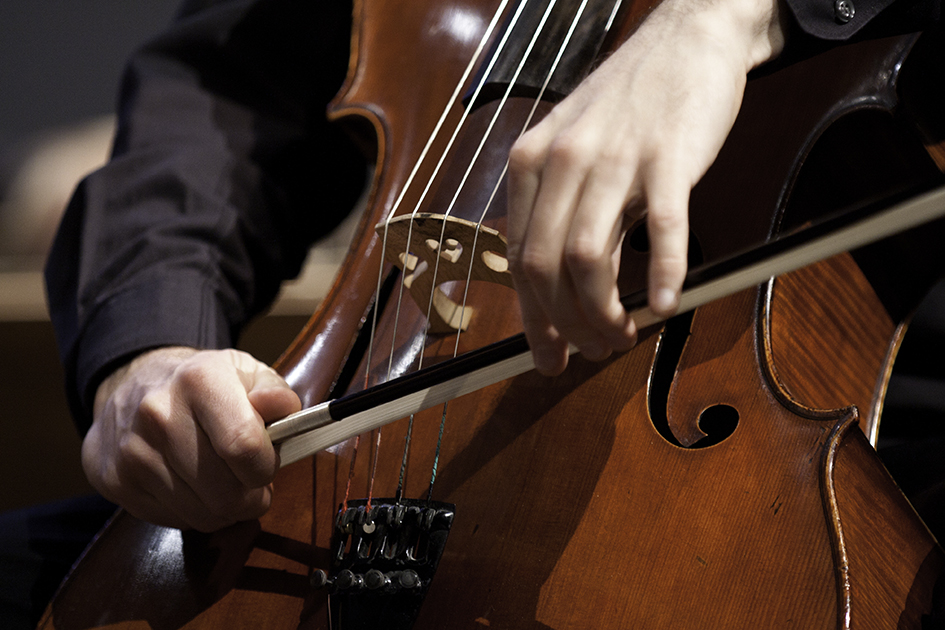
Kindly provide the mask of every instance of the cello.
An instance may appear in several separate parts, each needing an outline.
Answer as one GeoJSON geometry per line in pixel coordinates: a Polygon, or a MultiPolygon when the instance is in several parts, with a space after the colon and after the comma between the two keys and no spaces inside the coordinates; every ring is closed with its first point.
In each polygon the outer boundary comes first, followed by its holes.
{"type": "MultiPolygon", "coordinates": [[[[926,229],[785,276],[719,300],[643,334],[636,350],[597,364],[576,359],[566,373],[551,380],[527,372],[383,428],[383,437],[348,441],[286,466],[275,483],[277,500],[265,518],[206,536],[153,527],[120,512],[77,565],[41,623],[46,628],[143,627],[494,627],[516,628],[725,626],[920,627],[943,564],[943,553],[886,474],[857,423],[870,432],[878,421],[883,389],[909,313],[923,288],[941,271],[923,257],[938,231],[926,229]],[[925,271],[909,285],[897,280],[920,263],[925,271]],[[713,423],[723,432],[702,439],[713,423]]],[[[506,339],[519,330],[513,291],[489,281],[434,280],[415,302],[400,287],[421,285],[437,262],[479,252],[479,219],[498,235],[504,227],[503,157],[531,115],[544,74],[499,53],[516,10],[532,34],[548,6],[485,1],[425,5],[363,1],[356,6],[354,55],[347,83],[331,109],[335,119],[367,121],[376,138],[378,165],[368,211],[334,289],[277,366],[309,406],[506,339]],[[444,238],[405,238],[406,249],[382,252],[386,241],[373,230],[394,209],[424,236],[430,223],[444,238]],[[446,306],[435,324],[426,313],[433,299],[446,306]]],[[[911,113],[934,141],[921,97],[904,113],[896,95],[913,56],[936,58],[936,44],[905,36],[846,46],[751,80],[738,122],[715,165],[692,194],[692,222],[698,257],[708,264],[858,199],[836,186],[823,196],[822,166],[867,125],[882,150],[856,152],[839,179],[859,195],[886,197],[938,184],[942,173],[915,137],[901,133],[901,117],[911,113]]],[[[563,58],[568,78],[541,95],[559,99],[599,57],[627,37],[649,8],[625,3],[593,3],[586,22],[572,19],[581,3],[561,1],[547,32],[576,29],[582,52],[563,58]]],[[[636,226],[624,249],[626,290],[639,289],[646,247],[636,226]]],[[[491,248],[476,267],[502,275],[501,252],[491,248]]],[[[551,105],[538,99],[538,116],[551,105]]]]}

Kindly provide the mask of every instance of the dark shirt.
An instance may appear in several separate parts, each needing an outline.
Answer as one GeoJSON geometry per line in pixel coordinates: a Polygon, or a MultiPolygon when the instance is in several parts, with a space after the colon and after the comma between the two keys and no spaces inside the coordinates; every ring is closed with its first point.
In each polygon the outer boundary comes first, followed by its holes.
{"type": "Polygon", "coordinates": [[[812,37],[819,40],[838,41],[849,40],[859,35],[871,36],[920,31],[940,19],[941,0],[785,0],[797,27],[798,35],[812,37]],[[883,19],[873,20],[881,14],[883,19]]]}
{"type": "MultiPolygon", "coordinates": [[[[113,368],[146,349],[169,345],[215,348],[232,346],[243,323],[270,304],[283,280],[296,275],[312,242],[342,219],[363,187],[365,162],[344,133],[327,122],[324,109],[344,81],[348,62],[351,4],[345,1],[300,2],[289,0],[196,0],[186,3],[172,27],[133,56],[124,78],[119,107],[120,120],[112,161],[81,183],[67,210],[49,258],[46,273],[50,311],[65,368],[69,400],[81,432],[88,430],[95,388],[113,368]]],[[[892,0],[856,0],[855,17],[845,24],[836,23],[833,0],[788,0],[804,32],[828,39],[848,38],[892,0]]],[[[932,15],[941,0],[900,0],[932,15]]]]}
{"type": "Polygon", "coordinates": [[[47,264],[46,276],[50,310],[64,364],[71,407],[83,434],[90,425],[94,388],[115,366],[147,348],[170,345],[216,348],[233,346],[241,325],[272,302],[282,280],[297,275],[312,242],[342,220],[362,190],[366,169],[364,159],[342,131],[327,122],[324,111],[347,74],[351,12],[350,2],[298,2],[287,0],[188,2],[171,28],[134,55],[124,76],[119,107],[120,121],[111,162],[81,183],[67,209],[47,264]]]}

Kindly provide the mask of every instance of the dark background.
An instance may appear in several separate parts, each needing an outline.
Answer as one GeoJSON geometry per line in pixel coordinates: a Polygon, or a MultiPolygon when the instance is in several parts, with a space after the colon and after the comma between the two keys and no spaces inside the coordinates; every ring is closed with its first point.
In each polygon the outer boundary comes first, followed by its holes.
{"type": "MultiPolygon", "coordinates": [[[[51,131],[73,127],[113,112],[122,66],[132,51],[171,20],[179,0],[1,0],[0,5],[0,165],[8,176],[16,170],[36,139],[51,131]]],[[[42,316],[7,316],[0,319],[0,511],[90,491],[79,466],[79,441],[66,409],[56,348],[48,321],[42,316]]],[[[29,267],[15,266],[17,272],[29,272],[30,287],[35,288],[42,260],[39,256],[29,267]]],[[[7,283],[0,292],[0,302],[20,299],[7,283]]],[[[0,274],[10,272],[9,257],[0,252],[0,274]]],[[[29,214],[19,208],[7,207],[3,210],[17,213],[17,220],[28,220],[29,214]]],[[[0,178],[0,200],[4,192],[0,178]]]]}
{"type": "Polygon", "coordinates": [[[113,111],[120,72],[127,56],[148,37],[159,30],[172,18],[179,0],[3,0],[0,4],[0,151],[44,129],[77,123],[113,111]]]}

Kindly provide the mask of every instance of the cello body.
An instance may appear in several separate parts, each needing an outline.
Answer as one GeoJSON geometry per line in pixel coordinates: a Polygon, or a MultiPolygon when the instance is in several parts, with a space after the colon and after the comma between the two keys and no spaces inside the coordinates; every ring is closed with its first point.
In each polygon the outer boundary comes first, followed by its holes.
{"type": "MultiPolygon", "coordinates": [[[[381,436],[352,440],[282,469],[275,483],[274,505],[263,519],[204,536],[147,525],[120,511],[86,553],[47,610],[41,628],[364,628],[378,626],[429,628],[923,628],[945,560],[942,550],[882,466],[866,437],[878,423],[884,390],[911,307],[940,270],[929,263],[920,244],[942,232],[937,225],[882,246],[833,258],[708,305],[661,328],[642,331],[635,350],[596,364],[574,358],[566,373],[551,379],[529,372],[385,428],[381,436]],[[445,547],[422,604],[410,619],[394,621],[368,588],[349,594],[312,582],[313,571],[332,565],[338,510],[349,498],[396,497],[401,483],[403,496],[449,503],[454,513],[445,547]],[[896,273],[921,264],[925,274],[899,293],[896,273]],[[723,435],[703,439],[713,423],[723,425],[723,435]],[[876,264],[892,252],[902,253],[895,265],[876,264]]],[[[473,314],[464,334],[425,334],[424,308],[399,295],[400,275],[386,301],[375,297],[382,254],[374,226],[395,207],[439,213],[450,202],[497,105],[494,99],[473,108],[440,174],[433,178],[436,159],[417,162],[500,1],[418,2],[358,1],[349,78],[329,113],[375,144],[378,165],[366,215],[333,290],[277,366],[308,406],[450,357],[520,332],[512,289],[473,281],[468,288],[473,314]],[[371,353],[358,338],[377,312],[371,353]],[[413,181],[434,181],[427,195],[413,181]]],[[[737,123],[718,160],[691,196],[692,233],[701,260],[715,261],[849,201],[842,191],[823,195],[823,168],[862,121],[899,120],[898,75],[916,45],[915,35],[846,46],[752,79],[737,123]]],[[[913,138],[898,139],[898,122],[876,134],[895,148],[889,161],[846,186],[880,196],[941,181],[941,173],[913,138]]],[[[482,152],[491,158],[473,169],[455,204],[457,216],[475,222],[532,101],[515,94],[482,152]]],[[[627,38],[649,7],[626,5],[600,47],[605,51],[627,38]]],[[[623,256],[625,288],[639,288],[647,252],[630,234],[623,256]]],[[[504,225],[504,187],[500,186],[486,223],[501,232],[504,225]]],[[[444,129],[457,125],[466,106],[459,100],[446,110],[444,129]]],[[[459,301],[465,287],[456,281],[443,290],[459,301]]],[[[431,143],[433,156],[446,149],[446,133],[431,143]]]]}

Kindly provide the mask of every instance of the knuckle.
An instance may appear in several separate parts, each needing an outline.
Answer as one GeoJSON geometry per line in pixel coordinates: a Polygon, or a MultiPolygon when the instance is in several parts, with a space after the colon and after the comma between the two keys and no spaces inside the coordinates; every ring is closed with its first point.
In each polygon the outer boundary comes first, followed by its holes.
{"type": "Polygon", "coordinates": [[[551,259],[542,248],[532,247],[526,247],[522,253],[518,263],[519,273],[533,283],[542,283],[552,275],[553,264],[551,259]]]}
{"type": "Polygon", "coordinates": [[[516,177],[536,172],[538,171],[543,160],[544,154],[544,150],[541,144],[533,133],[527,132],[518,139],[513,145],[509,154],[509,167],[510,175],[516,177]]]}
{"type": "Polygon", "coordinates": [[[548,266],[544,256],[540,250],[536,251],[536,248],[528,243],[516,243],[509,245],[506,255],[510,269],[513,275],[519,278],[529,280],[543,275],[543,270],[548,266]]]}
{"type": "Polygon", "coordinates": [[[230,348],[216,351],[211,355],[206,356],[206,361],[222,362],[239,374],[253,374],[263,372],[270,369],[268,366],[261,362],[251,355],[240,350],[230,348]]]}
{"type": "Polygon", "coordinates": [[[665,210],[658,207],[648,207],[647,221],[650,230],[665,233],[677,233],[688,230],[688,220],[684,212],[680,212],[669,210],[665,210]]]}
{"type": "Polygon", "coordinates": [[[111,501],[117,502],[121,494],[121,479],[116,466],[112,464],[107,464],[103,462],[96,462],[96,464],[84,466],[86,476],[90,483],[102,496],[111,501]]]}
{"type": "Polygon", "coordinates": [[[677,271],[682,270],[684,274],[687,264],[687,258],[683,255],[671,254],[667,254],[662,257],[661,264],[667,271],[677,271]]]}
{"type": "Polygon", "coordinates": [[[202,360],[192,360],[183,363],[176,369],[175,378],[183,390],[199,391],[204,391],[209,384],[211,375],[210,371],[202,360]]]}
{"type": "Polygon", "coordinates": [[[116,454],[113,473],[116,482],[121,479],[141,479],[150,468],[151,464],[150,451],[138,436],[130,434],[120,438],[116,446],[116,454]]]}
{"type": "Polygon", "coordinates": [[[573,168],[582,168],[591,163],[592,145],[583,135],[575,133],[566,133],[557,137],[551,144],[548,150],[548,161],[558,163],[573,168]]]}
{"type": "Polygon", "coordinates": [[[670,256],[662,259],[654,263],[655,271],[662,277],[664,282],[668,282],[674,284],[681,283],[686,275],[687,263],[685,258],[674,257],[670,256]]]}
{"type": "Polygon", "coordinates": [[[221,448],[221,456],[233,467],[250,475],[257,485],[264,485],[272,480],[275,471],[267,469],[267,463],[271,458],[266,458],[267,450],[271,449],[270,444],[261,431],[246,428],[239,430],[235,430],[228,436],[228,440],[221,448]]]}
{"type": "Polygon", "coordinates": [[[164,439],[169,437],[173,423],[171,406],[169,397],[160,391],[152,391],[145,394],[140,401],[135,412],[135,422],[146,434],[158,436],[164,439]]]}
{"type": "Polygon", "coordinates": [[[225,452],[229,458],[237,460],[251,460],[257,457],[263,449],[263,440],[258,431],[253,431],[246,429],[234,430],[225,447],[225,452]]]}
{"type": "Polygon", "coordinates": [[[574,273],[580,276],[584,276],[601,268],[602,264],[610,261],[604,261],[604,253],[599,244],[588,238],[580,237],[571,240],[566,244],[564,255],[569,269],[574,273]]]}
{"type": "MultiPolygon", "coordinates": [[[[586,325],[582,325],[577,322],[570,321],[568,322],[562,322],[560,326],[560,332],[565,339],[582,349],[582,352],[589,347],[603,348],[605,345],[601,338],[594,331],[587,328],[586,325]]],[[[598,354],[602,350],[594,350],[592,354],[598,354]]]]}
{"type": "Polygon", "coordinates": [[[507,249],[505,254],[510,270],[513,274],[513,275],[520,271],[522,246],[521,243],[510,240],[507,246],[507,249]]]}

